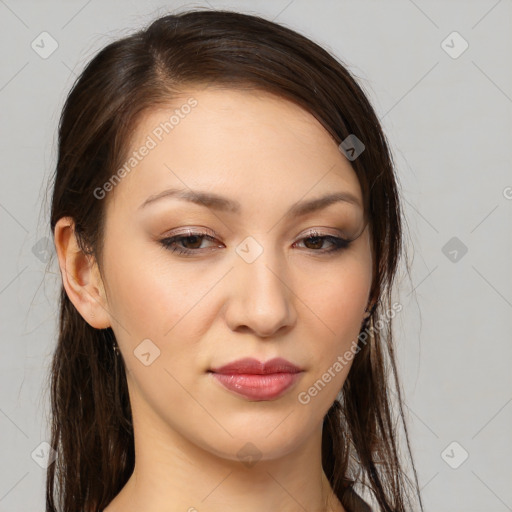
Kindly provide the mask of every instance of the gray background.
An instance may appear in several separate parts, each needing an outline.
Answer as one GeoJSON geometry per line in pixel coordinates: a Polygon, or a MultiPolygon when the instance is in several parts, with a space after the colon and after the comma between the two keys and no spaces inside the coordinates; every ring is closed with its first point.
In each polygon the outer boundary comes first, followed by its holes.
{"type": "MultiPolygon", "coordinates": [[[[396,298],[405,306],[396,318],[395,331],[413,449],[427,511],[503,512],[512,509],[512,427],[511,317],[512,182],[510,140],[512,125],[512,6],[510,0],[458,1],[395,0],[386,2],[281,0],[273,2],[224,2],[211,0],[210,6],[260,14],[304,33],[337,55],[359,79],[375,107],[392,146],[404,202],[411,269],[410,278],[403,267],[396,298]],[[458,56],[466,40],[470,47],[458,56]]],[[[47,268],[45,237],[49,236],[44,186],[55,164],[57,123],[63,101],[77,74],[99,48],[175,8],[205,6],[203,2],[52,1],[39,2],[0,0],[0,37],[2,52],[0,75],[1,136],[0,143],[2,165],[0,195],[1,251],[0,299],[1,305],[0,414],[0,512],[44,510],[44,470],[36,462],[44,453],[43,441],[48,440],[46,376],[55,341],[60,276],[56,262],[47,268]],[[59,46],[47,59],[31,47],[32,42],[51,50],[49,37],[39,35],[46,30],[59,46]]]]}

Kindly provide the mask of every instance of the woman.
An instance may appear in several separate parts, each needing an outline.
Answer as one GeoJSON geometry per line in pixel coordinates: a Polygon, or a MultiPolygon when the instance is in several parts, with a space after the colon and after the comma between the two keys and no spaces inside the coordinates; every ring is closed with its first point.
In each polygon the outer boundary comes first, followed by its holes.
{"type": "Polygon", "coordinates": [[[51,222],[62,278],[59,338],[51,371],[52,443],[58,458],[48,469],[46,510],[105,512],[158,511],[412,511],[414,497],[421,504],[415,471],[413,487],[403,473],[387,375],[391,373],[410,454],[393,354],[390,322],[401,306],[391,302],[391,289],[401,250],[401,213],[391,156],[376,115],[360,87],[341,63],[306,37],[259,17],[223,11],[192,11],[158,18],[146,29],[108,45],[86,67],[67,98],[59,125],[59,155],[53,187],[51,222]]]}

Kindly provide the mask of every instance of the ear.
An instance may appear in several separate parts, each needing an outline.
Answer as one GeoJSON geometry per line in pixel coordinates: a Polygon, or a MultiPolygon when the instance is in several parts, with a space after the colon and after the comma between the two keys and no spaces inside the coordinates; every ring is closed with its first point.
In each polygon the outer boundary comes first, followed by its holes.
{"type": "Polygon", "coordinates": [[[83,318],[94,328],[103,329],[111,326],[110,318],[104,285],[95,259],[92,255],[86,254],[79,247],[75,232],[75,223],[71,217],[63,217],[57,221],[54,232],[54,238],[63,285],[70,300],[83,318]]]}

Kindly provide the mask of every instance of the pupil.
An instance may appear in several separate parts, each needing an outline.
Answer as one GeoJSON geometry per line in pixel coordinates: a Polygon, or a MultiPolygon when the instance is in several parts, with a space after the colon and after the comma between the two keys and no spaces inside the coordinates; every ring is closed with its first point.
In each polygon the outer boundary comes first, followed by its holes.
{"type": "MultiPolygon", "coordinates": [[[[199,246],[201,242],[201,238],[195,235],[193,235],[185,238],[185,242],[188,246],[190,240],[192,245],[196,245],[194,243],[195,240],[196,244],[199,240],[199,246]]],[[[194,246],[193,248],[195,248],[194,246]]]]}
{"type": "Polygon", "coordinates": [[[313,245],[317,248],[318,248],[318,245],[322,246],[322,239],[319,237],[309,237],[308,241],[309,240],[311,240],[313,241],[313,245]]]}

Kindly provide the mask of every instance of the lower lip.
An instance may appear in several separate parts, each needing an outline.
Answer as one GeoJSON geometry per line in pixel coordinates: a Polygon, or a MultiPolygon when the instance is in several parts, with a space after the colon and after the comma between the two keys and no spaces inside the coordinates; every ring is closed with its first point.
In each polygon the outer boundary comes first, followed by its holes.
{"type": "Polygon", "coordinates": [[[284,373],[266,374],[262,375],[258,374],[225,374],[213,373],[214,377],[227,389],[243,397],[253,400],[261,401],[274,399],[281,396],[300,378],[301,372],[297,373],[284,373]]]}

